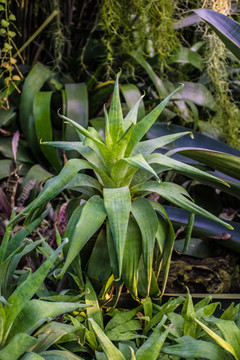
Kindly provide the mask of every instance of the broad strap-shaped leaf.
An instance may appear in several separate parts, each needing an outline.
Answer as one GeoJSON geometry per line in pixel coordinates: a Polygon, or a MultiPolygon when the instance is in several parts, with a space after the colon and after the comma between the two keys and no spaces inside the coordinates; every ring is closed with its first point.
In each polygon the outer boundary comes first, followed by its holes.
{"type": "Polygon", "coordinates": [[[47,350],[51,346],[55,343],[62,337],[65,335],[73,333],[75,331],[79,330],[79,326],[73,326],[69,324],[65,324],[60,322],[58,322],[53,321],[48,323],[38,330],[34,335],[39,338],[39,340],[30,350],[41,354],[42,352],[47,350]]]}
{"type": "Polygon", "coordinates": [[[128,322],[118,326],[114,329],[107,333],[108,338],[112,341],[128,341],[139,338],[145,338],[145,336],[140,333],[135,332],[141,330],[142,330],[142,326],[139,320],[132,320],[128,322]]]}
{"type": "Polygon", "coordinates": [[[79,219],[76,225],[71,238],[69,239],[70,243],[68,253],[63,267],[59,276],[62,277],[73,260],[79,253],[89,239],[93,236],[103,223],[105,219],[107,214],[105,210],[103,201],[100,197],[96,195],[89,199],[84,206],[79,219]]]}
{"type": "Polygon", "coordinates": [[[79,187],[90,187],[90,188],[98,190],[100,192],[102,192],[102,187],[98,180],[97,180],[93,177],[86,174],[81,173],[77,173],[73,178],[64,188],[65,189],[73,189],[79,187]]]}
{"type": "Polygon", "coordinates": [[[115,245],[111,229],[110,225],[108,220],[106,220],[106,231],[107,245],[109,257],[110,265],[113,275],[114,279],[118,279],[119,275],[118,275],[119,273],[118,268],[119,270],[118,261],[115,245]]]}
{"type": "Polygon", "coordinates": [[[103,189],[104,204],[107,214],[113,238],[115,246],[117,256],[118,260],[118,264],[119,278],[121,277],[123,257],[126,239],[127,230],[129,218],[131,207],[131,198],[129,189],[126,185],[126,187],[112,189],[106,188],[103,189]]]}
{"type": "Polygon", "coordinates": [[[105,328],[105,330],[106,334],[120,325],[122,325],[128,322],[133,319],[140,310],[142,307],[142,305],[139,306],[131,310],[125,311],[120,311],[116,313],[113,317],[107,324],[105,328]]]}
{"type": "Polygon", "coordinates": [[[202,327],[205,332],[220,346],[225,350],[231,353],[235,359],[235,360],[239,360],[239,354],[236,353],[236,351],[231,344],[226,341],[213,331],[207,326],[197,319],[195,317],[195,322],[202,327]]]}
{"type": "MultiPolygon", "coordinates": [[[[157,244],[158,242],[159,249],[162,253],[160,259],[159,267],[156,273],[157,279],[162,269],[163,278],[162,283],[162,296],[163,296],[167,282],[170,265],[171,259],[175,238],[175,233],[172,224],[167,215],[165,220],[159,213],[158,220],[158,228],[156,236],[157,244]]],[[[151,203],[153,208],[161,213],[162,213],[162,207],[160,204],[149,199],[150,203],[151,203]]]]}
{"type": "Polygon", "coordinates": [[[40,91],[45,82],[49,79],[52,74],[51,70],[40,63],[36,63],[31,70],[25,80],[21,95],[21,98],[19,112],[19,118],[22,130],[26,139],[27,139],[29,145],[35,154],[37,154],[39,150],[38,142],[35,131],[34,120],[32,112],[34,96],[36,92],[40,91]]]}
{"type": "Polygon", "coordinates": [[[59,194],[70,181],[80,170],[85,169],[91,168],[90,164],[86,160],[74,159],[70,159],[65,165],[59,174],[59,175],[47,181],[43,189],[37,198],[31,203],[11,221],[16,221],[25,215],[28,215],[30,211],[32,212],[39,207],[45,204],[59,194]]]}
{"type": "Polygon", "coordinates": [[[144,156],[146,156],[150,154],[157,149],[166,145],[188,134],[192,133],[187,131],[185,132],[184,132],[168,135],[163,136],[140,142],[137,144],[133,151],[133,155],[141,154],[144,156]]]}
{"type": "Polygon", "coordinates": [[[105,125],[105,139],[107,146],[110,146],[108,147],[112,148],[113,144],[112,138],[110,133],[109,124],[109,119],[107,110],[104,104],[104,109],[105,125]]]}
{"type": "Polygon", "coordinates": [[[152,333],[149,337],[144,343],[137,351],[135,355],[136,359],[137,360],[149,360],[147,359],[155,360],[159,357],[160,351],[170,331],[171,327],[169,326],[167,330],[163,331],[163,326],[166,321],[167,317],[165,316],[164,315],[162,321],[158,324],[152,333]]]}
{"type": "Polygon", "coordinates": [[[138,117],[141,119],[145,116],[145,113],[144,108],[140,113],[140,109],[142,109],[142,107],[139,106],[142,104],[143,104],[142,98],[143,100],[144,95],[139,98],[131,109],[128,113],[124,119],[124,127],[125,131],[131,124],[136,124],[138,120],[138,117]],[[138,116],[139,112],[140,114],[140,116],[138,116]],[[141,115],[142,113],[143,115],[142,117],[141,115]]]}
{"type": "Polygon", "coordinates": [[[97,166],[101,171],[106,171],[106,167],[103,160],[91,147],[86,145],[81,142],[68,142],[64,141],[58,142],[59,141],[55,141],[51,142],[43,142],[43,144],[50,145],[54,147],[55,147],[66,150],[73,150],[78,152],[79,153],[87,160],[93,165],[97,166]]]}
{"type": "Polygon", "coordinates": [[[131,154],[134,148],[139,142],[142,138],[147,132],[157,119],[173,95],[182,88],[183,88],[183,85],[181,85],[168,96],[154,109],[139,122],[137,123],[133,129],[131,139],[127,148],[126,152],[126,156],[132,155],[131,154]]]}
{"type": "Polygon", "coordinates": [[[122,274],[122,278],[131,294],[138,298],[137,288],[138,278],[138,269],[139,261],[142,250],[142,238],[141,233],[139,227],[134,219],[130,216],[128,225],[126,241],[123,258],[122,274]]]}
{"type": "Polygon", "coordinates": [[[106,355],[108,360],[125,360],[124,356],[122,354],[109,339],[105,334],[103,331],[95,321],[91,318],[89,319],[88,319],[91,324],[96,335],[100,343],[103,350],[106,355]]]}
{"type": "Polygon", "coordinates": [[[60,315],[80,309],[86,308],[86,304],[81,303],[65,302],[52,302],[33,299],[23,309],[15,320],[10,332],[9,336],[11,337],[20,332],[32,333],[41,325],[50,318],[54,318],[60,315]]]}
{"type": "Polygon", "coordinates": [[[118,80],[120,76],[120,71],[117,75],[113,94],[111,103],[109,111],[109,131],[112,141],[113,145],[114,144],[120,139],[123,134],[124,130],[123,117],[120,98],[119,91],[119,87],[118,80]]]}
{"type": "Polygon", "coordinates": [[[117,143],[113,145],[112,150],[113,153],[116,159],[117,160],[118,160],[124,157],[125,152],[130,140],[133,128],[134,128],[134,124],[130,124],[128,128],[125,131],[122,136],[117,143]]]}
{"type": "MultiPolygon", "coordinates": [[[[51,119],[51,104],[52,92],[50,91],[44,92],[37,92],[34,97],[33,107],[33,111],[34,121],[38,143],[42,141],[50,141],[53,139],[53,135],[51,119]]],[[[40,148],[45,157],[49,162],[55,170],[60,171],[62,166],[59,156],[56,151],[56,150],[49,146],[44,146],[40,145],[40,148]]]]}
{"type": "Polygon", "coordinates": [[[131,211],[140,229],[142,237],[142,250],[143,258],[146,269],[146,273],[148,284],[147,293],[149,294],[151,282],[152,272],[153,258],[153,254],[155,243],[156,234],[158,227],[158,221],[157,216],[151,204],[147,199],[142,198],[137,200],[132,203],[131,211]]]}
{"type": "MultiPolygon", "coordinates": [[[[145,326],[143,333],[144,334],[146,335],[150,329],[153,329],[162,319],[164,315],[168,315],[172,313],[174,314],[174,312],[183,302],[185,300],[184,297],[180,296],[176,298],[171,298],[164,304],[160,306],[155,304],[154,306],[157,311],[157,312],[152,318],[149,323],[145,326]]],[[[182,323],[183,323],[183,319],[181,318],[182,319],[182,323]]]]}
{"type": "Polygon", "coordinates": [[[98,325],[102,330],[104,329],[103,322],[103,318],[96,293],[88,277],[86,277],[85,291],[86,291],[85,299],[85,303],[89,306],[87,309],[87,316],[88,318],[92,318],[98,325]]]}
{"type": "Polygon", "coordinates": [[[21,333],[16,334],[13,338],[0,352],[0,359],[3,360],[18,360],[20,357],[22,355],[29,349],[36,344],[38,340],[35,338],[25,333],[21,333]]]}
{"type": "Polygon", "coordinates": [[[146,297],[148,296],[158,298],[160,297],[161,293],[159,288],[157,279],[153,270],[152,271],[151,278],[150,289],[148,289],[149,283],[149,278],[147,278],[146,268],[144,263],[143,256],[142,254],[139,261],[138,274],[138,293],[139,293],[141,297],[146,297]]]}
{"type": "Polygon", "coordinates": [[[217,183],[223,184],[227,186],[229,185],[224,181],[218,178],[199,169],[192,166],[176,160],[171,158],[168,156],[159,153],[155,153],[146,157],[146,161],[147,160],[149,164],[156,163],[165,166],[169,166],[169,168],[176,170],[193,177],[196,176],[200,179],[204,181],[204,180],[207,181],[208,179],[213,180],[217,183]]]}
{"type": "Polygon", "coordinates": [[[205,358],[209,360],[231,360],[232,356],[219,347],[219,346],[208,341],[197,340],[189,336],[183,336],[183,337],[176,339],[178,345],[173,345],[167,346],[162,348],[162,353],[168,354],[170,355],[179,357],[184,359],[191,358],[197,359],[200,358],[205,358]]]}
{"type": "Polygon", "coordinates": [[[195,9],[194,12],[209,24],[219,37],[222,40],[229,50],[231,50],[236,57],[240,60],[240,24],[228,17],[222,14],[217,12],[210,9],[195,9]]]}
{"type": "Polygon", "coordinates": [[[103,228],[100,232],[95,243],[90,257],[88,261],[88,264],[87,273],[90,278],[96,280],[102,284],[106,282],[110,276],[111,275],[111,271],[110,262],[107,244],[107,238],[105,229],[103,228]]]}
{"type": "Polygon", "coordinates": [[[127,158],[124,158],[123,160],[133,166],[137,168],[138,169],[143,170],[148,172],[158,180],[160,180],[157,174],[153,169],[147,162],[144,157],[140,154],[127,158]]]}
{"type": "Polygon", "coordinates": [[[21,311],[26,305],[28,301],[32,298],[44,280],[57,257],[59,253],[67,241],[68,240],[64,240],[60,246],[55,250],[43,264],[20,285],[16,289],[13,293],[8,299],[8,303],[13,305],[11,306],[5,306],[4,310],[6,315],[5,332],[4,330],[5,335],[5,339],[6,339],[13,323],[13,322],[21,311]]]}
{"type": "Polygon", "coordinates": [[[221,224],[228,228],[228,229],[232,229],[232,226],[212,214],[194,203],[188,198],[189,194],[180,186],[176,184],[165,182],[158,183],[156,182],[147,182],[135,186],[131,188],[131,193],[134,197],[137,193],[146,192],[155,192],[167,200],[184,209],[197,215],[204,216],[221,224]]]}

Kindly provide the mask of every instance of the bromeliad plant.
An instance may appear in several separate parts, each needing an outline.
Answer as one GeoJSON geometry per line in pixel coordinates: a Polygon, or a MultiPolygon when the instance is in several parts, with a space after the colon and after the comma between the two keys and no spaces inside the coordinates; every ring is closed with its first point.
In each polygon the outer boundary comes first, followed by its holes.
{"type": "Polygon", "coordinates": [[[69,237],[69,244],[64,264],[58,276],[62,277],[72,263],[72,271],[79,276],[81,271],[80,258],[79,254],[83,249],[85,258],[87,249],[92,247],[91,256],[88,255],[87,270],[89,277],[102,283],[106,281],[113,274],[115,282],[119,284],[124,282],[131,293],[135,297],[151,295],[159,295],[157,280],[159,273],[163,272],[163,293],[166,282],[174,239],[174,231],[171,223],[163,206],[147,197],[151,193],[155,192],[168,201],[190,212],[188,231],[185,241],[189,241],[195,213],[216,221],[231,229],[228,224],[196,205],[184,188],[176,184],[161,181],[161,173],[166,170],[172,169],[188,175],[199,180],[213,180],[217,183],[228,185],[223,181],[194,167],[175,160],[159,153],[154,153],[155,150],[189,133],[188,132],[160,137],[155,139],[144,141],[140,141],[156,120],[168,102],[182,86],[174,91],[145,117],[141,121],[137,122],[138,107],[142,99],[140,98],[127,115],[123,119],[118,86],[118,74],[109,113],[105,109],[105,135],[104,139],[93,127],[85,128],[63,115],[59,115],[64,121],[74,126],[80,137],[81,142],[46,142],[45,144],[68,150],[77,150],[84,159],[72,159],[67,162],[58,176],[47,181],[40,195],[18,215],[15,220],[27,215],[25,222],[26,226],[31,221],[43,210],[48,202],[65,189],[73,189],[80,192],[80,203],[73,212],[63,237],[69,237]],[[94,238],[97,232],[98,236],[94,238]]]}

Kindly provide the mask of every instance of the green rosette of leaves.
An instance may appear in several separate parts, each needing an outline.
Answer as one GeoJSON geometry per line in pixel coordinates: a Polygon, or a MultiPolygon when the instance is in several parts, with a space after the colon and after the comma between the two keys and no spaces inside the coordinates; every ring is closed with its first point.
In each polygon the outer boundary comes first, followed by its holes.
{"type": "Polygon", "coordinates": [[[137,102],[124,119],[122,114],[118,81],[120,75],[118,73],[109,112],[104,109],[105,115],[105,133],[103,137],[92,127],[85,128],[68,118],[59,114],[63,120],[74,127],[79,134],[80,142],[46,142],[46,144],[67,150],[77,150],[82,158],[69,160],[62,169],[58,176],[47,181],[39,196],[20,213],[15,220],[27,214],[26,224],[30,221],[45,208],[46,204],[65,189],[73,189],[80,192],[80,198],[84,200],[74,211],[63,236],[69,238],[69,244],[64,263],[59,275],[61,278],[71,265],[71,271],[76,273],[79,266],[82,250],[94,240],[94,244],[87,260],[87,272],[89,277],[102,283],[106,282],[112,273],[117,284],[124,282],[133,297],[146,296],[158,296],[163,293],[166,282],[174,240],[174,232],[173,227],[163,206],[148,197],[150,193],[156,193],[170,202],[190,212],[189,227],[193,226],[194,214],[201,215],[218,222],[231,229],[231,226],[195,204],[186,190],[177,184],[161,181],[161,172],[168,170],[175,170],[194,178],[205,180],[213,179],[217,183],[226,184],[221,180],[194,167],[173,159],[168,156],[154,151],[190,132],[174,134],[150,140],[140,141],[157,119],[168,102],[183,85],[176,89],[148,114],[137,123],[138,108],[142,97],[137,102]],[[161,270],[163,275],[163,286],[160,292],[156,281],[161,270]]]}

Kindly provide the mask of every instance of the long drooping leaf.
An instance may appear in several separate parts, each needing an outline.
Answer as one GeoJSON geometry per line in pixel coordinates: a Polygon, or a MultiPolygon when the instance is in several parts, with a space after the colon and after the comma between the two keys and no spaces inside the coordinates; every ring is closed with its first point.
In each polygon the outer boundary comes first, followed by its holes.
{"type": "Polygon", "coordinates": [[[105,219],[107,214],[105,210],[103,200],[98,196],[92,196],[87,202],[84,206],[83,211],[82,209],[81,215],[76,225],[71,238],[69,239],[70,243],[68,253],[63,267],[59,276],[63,276],[69,266],[73,260],[79,253],[88,240],[93,236],[100,227],[105,219]]]}
{"type": "Polygon", "coordinates": [[[205,209],[201,208],[192,202],[187,196],[189,196],[183,188],[176,184],[165,182],[166,183],[146,182],[148,183],[143,183],[135,186],[131,188],[131,194],[134,195],[140,192],[150,192],[148,193],[155,192],[159,194],[159,195],[171,202],[188,211],[198,215],[204,216],[221,224],[225,226],[229,229],[232,229],[232,226],[205,210],[205,209]]]}
{"type": "Polygon", "coordinates": [[[236,179],[240,180],[240,157],[217,151],[213,151],[213,150],[193,148],[189,147],[190,148],[177,148],[168,153],[170,154],[179,153],[183,155],[203,163],[236,179]]]}
{"type": "Polygon", "coordinates": [[[109,339],[104,333],[103,331],[91,317],[90,319],[88,319],[91,324],[98,339],[104,352],[106,355],[108,360],[125,360],[124,356],[122,354],[109,339]]]}
{"type": "Polygon", "coordinates": [[[194,12],[209,24],[219,37],[238,59],[240,59],[240,24],[228,17],[222,14],[217,12],[210,9],[195,9],[194,12]]]}
{"type": "Polygon", "coordinates": [[[125,154],[127,156],[131,155],[132,152],[134,148],[154,123],[173,95],[178,91],[183,88],[183,85],[181,85],[169,95],[154,109],[139,122],[137,123],[133,129],[130,141],[125,154]]]}
{"type": "Polygon", "coordinates": [[[112,189],[104,188],[103,193],[104,201],[104,205],[107,213],[110,226],[115,246],[117,256],[118,260],[118,264],[119,278],[121,277],[123,256],[126,239],[127,230],[129,218],[131,207],[131,200],[129,188],[127,186],[125,187],[112,189]]]}
{"type": "Polygon", "coordinates": [[[28,75],[25,80],[21,95],[21,98],[19,112],[19,116],[21,127],[25,137],[27,140],[29,145],[36,155],[39,148],[37,138],[35,132],[34,120],[32,112],[34,96],[36,92],[38,92],[51,75],[51,71],[45,66],[37,62],[33,67],[28,75]]]}
{"type": "Polygon", "coordinates": [[[189,175],[193,177],[196,176],[200,179],[202,180],[206,180],[207,181],[208,179],[213,180],[217,183],[221,183],[227,186],[229,185],[224,181],[212,175],[205,172],[194,167],[179,161],[173,159],[169,157],[162,154],[156,153],[155,153],[146,157],[146,161],[147,160],[149,164],[156,163],[160,165],[167,166],[172,169],[176,170],[189,175]]]}
{"type": "Polygon", "coordinates": [[[30,210],[32,212],[39,207],[45,204],[61,192],[64,188],[70,181],[80,170],[90,168],[92,168],[86,160],[72,159],[68,161],[59,174],[59,175],[47,181],[43,189],[37,198],[31,203],[20,213],[12,220],[15,221],[23,216],[28,214],[30,210]]]}
{"type": "Polygon", "coordinates": [[[67,241],[65,239],[62,243],[41,266],[41,267],[28,277],[14,292],[8,299],[8,303],[13,305],[11,306],[5,306],[4,310],[6,315],[5,332],[4,330],[5,336],[5,341],[11,328],[13,322],[21,311],[36,292],[44,280],[48,273],[56,258],[57,258],[60,251],[67,241]]]}
{"type": "MultiPolygon", "coordinates": [[[[53,138],[51,119],[51,102],[52,92],[36,92],[33,103],[33,110],[34,124],[35,126],[37,139],[39,144],[42,140],[45,141],[51,141],[53,138]]],[[[56,150],[49,146],[40,145],[40,149],[46,158],[55,170],[59,172],[62,166],[59,156],[56,151],[56,150]]]]}
{"type": "Polygon", "coordinates": [[[146,199],[138,199],[132,203],[131,211],[140,229],[142,237],[142,250],[143,258],[146,270],[146,274],[148,285],[147,290],[148,294],[150,290],[152,271],[153,259],[153,254],[155,243],[156,234],[158,227],[158,221],[157,216],[150,202],[146,199]]]}
{"type": "Polygon", "coordinates": [[[109,132],[112,139],[113,144],[114,144],[120,139],[123,134],[124,130],[123,117],[119,92],[118,78],[119,80],[120,73],[119,73],[116,78],[113,95],[109,111],[109,132]]]}

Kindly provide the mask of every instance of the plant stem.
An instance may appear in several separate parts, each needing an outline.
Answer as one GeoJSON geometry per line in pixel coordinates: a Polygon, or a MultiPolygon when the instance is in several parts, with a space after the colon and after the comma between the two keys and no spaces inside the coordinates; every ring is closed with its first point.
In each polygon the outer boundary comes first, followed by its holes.
{"type": "Polygon", "coordinates": [[[45,21],[35,32],[23,45],[13,56],[15,58],[36,38],[39,34],[53,19],[58,13],[57,9],[56,11],[55,9],[52,13],[45,21]]]}

